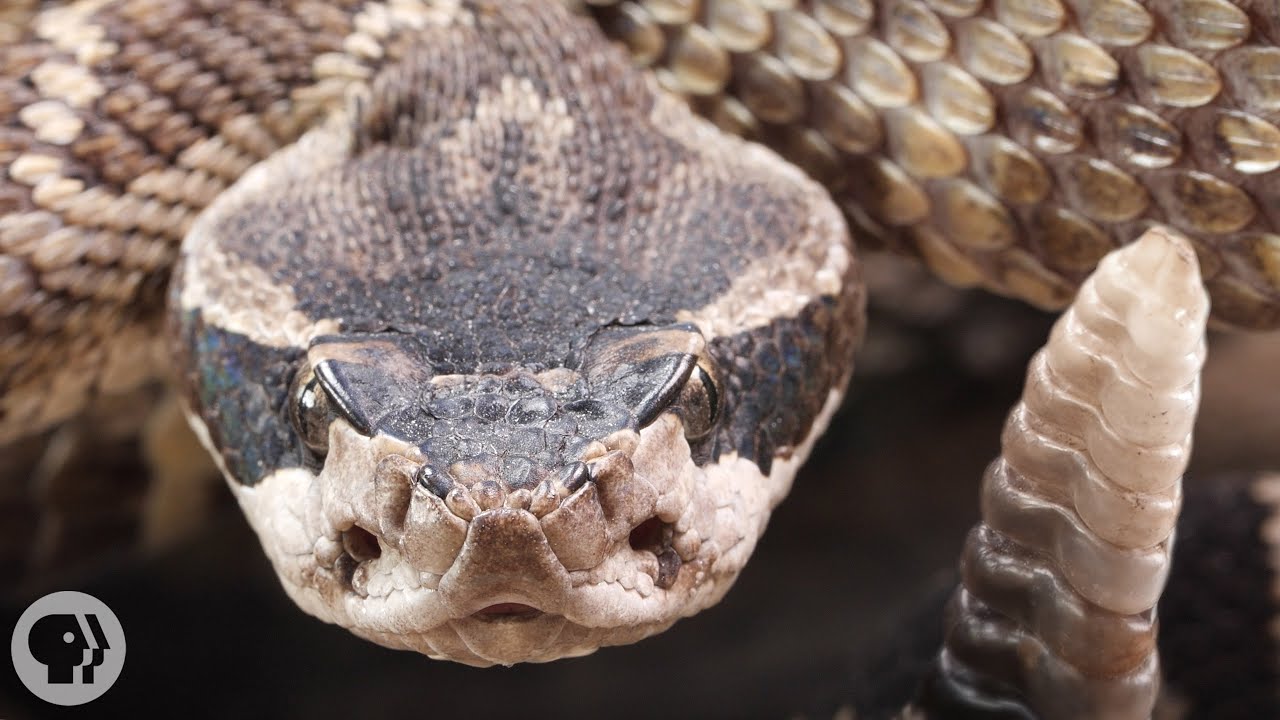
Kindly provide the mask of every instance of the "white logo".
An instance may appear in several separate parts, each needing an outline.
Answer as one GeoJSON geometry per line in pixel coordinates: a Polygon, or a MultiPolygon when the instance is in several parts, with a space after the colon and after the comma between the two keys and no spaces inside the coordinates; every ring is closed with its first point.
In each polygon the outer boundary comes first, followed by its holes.
{"type": "Polygon", "coordinates": [[[95,597],[81,592],[61,591],[44,596],[32,604],[20,617],[12,635],[11,654],[14,667],[22,683],[36,696],[50,703],[65,706],[81,705],[100,697],[115,683],[122,670],[125,657],[125,639],[121,624],[109,607],[95,597]]]}

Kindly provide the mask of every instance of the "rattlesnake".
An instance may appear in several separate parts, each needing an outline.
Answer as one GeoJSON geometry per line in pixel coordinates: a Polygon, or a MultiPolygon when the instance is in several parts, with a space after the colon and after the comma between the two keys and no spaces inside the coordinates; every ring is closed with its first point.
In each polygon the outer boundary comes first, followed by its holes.
{"type": "Polygon", "coordinates": [[[479,664],[551,659],[640,638],[714,602],[726,591],[843,392],[860,329],[862,284],[836,200],[862,240],[916,252],[942,277],[1061,308],[1104,253],[1160,222],[1188,235],[1220,323],[1260,328],[1274,326],[1280,94],[1275,12],[1209,0],[1165,4],[977,2],[627,3],[591,12],[658,74],[640,75],[585,22],[548,3],[88,1],[35,9],[0,53],[3,182],[0,186],[0,442],[15,443],[171,370],[195,427],[234,489],[290,593],[306,610],[384,644],[479,664]],[[759,146],[738,141],[695,119],[661,82],[724,127],[774,145],[832,193],[759,146]]]}

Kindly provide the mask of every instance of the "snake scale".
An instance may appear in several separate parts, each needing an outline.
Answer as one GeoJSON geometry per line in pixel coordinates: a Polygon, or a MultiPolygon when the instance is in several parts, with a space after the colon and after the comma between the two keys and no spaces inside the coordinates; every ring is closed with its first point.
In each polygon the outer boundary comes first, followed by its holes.
{"type": "Polygon", "coordinates": [[[1150,713],[1158,684],[1152,607],[1164,582],[1207,312],[1221,325],[1270,330],[1280,323],[1280,13],[1273,3],[1217,0],[742,0],[590,2],[571,12],[554,2],[83,0],[7,6],[0,18],[0,428],[7,506],[52,505],[57,523],[11,522],[9,547],[39,546],[46,560],[82,546],[91,531],[137,509],[140,485],[25,484],[12,467],[46,471],[61,427],[106,413],[96,435],[130,437],[157,376],[173,379],[190,422],[233,490],[290,596],[306,611],[381,644],[478,665],[548,660],[638,640],[714,603],[727,591],[845,390],[862,327],[863,287],[848,227],[859,241],[918,255],[939,276],[1060,309],[1085,288],[1032,371],[1027,398],[1010,419],[1005,455],[988,473],[984,523],[971,539],[939,669],[910,713],[1137,717],[1150,713]],[[1088,541],[1094,563],[1136,563],[1139,591],[1091,576],[999,503],[1022,504],[1088,541]],[[1067,499],[1036,484],[1055,444],[1107,492],[1067,499]],[[1022,562],[1058,584],[1048,597],[1004,571],[1022,562]],[[1167,513],[1140,521],[1117,514],[1108,492],[1167,513]],[[1095,422],[1034,420],[1098,406],[1095,422]]]}

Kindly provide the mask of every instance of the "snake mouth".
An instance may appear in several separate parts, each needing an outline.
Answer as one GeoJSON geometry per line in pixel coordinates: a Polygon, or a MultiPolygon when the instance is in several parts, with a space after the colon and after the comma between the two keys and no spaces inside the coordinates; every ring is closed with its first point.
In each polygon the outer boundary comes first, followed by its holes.
{"type": "Polygon", "coordinates": [[[540,610],[527,604],[513,602],[502,602],[487,606],[472,614],[473,618],[483,621],[526,621],[540,617],[545,614],[540,610]]]}

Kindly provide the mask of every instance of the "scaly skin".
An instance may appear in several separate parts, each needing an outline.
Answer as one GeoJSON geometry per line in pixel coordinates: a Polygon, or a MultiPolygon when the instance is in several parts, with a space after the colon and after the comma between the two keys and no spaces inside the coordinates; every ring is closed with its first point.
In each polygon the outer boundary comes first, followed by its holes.
{"type": "Polygon", "coordinates": [[[918,255],[942,278],[959,285],[976,285],[1055,310],[1067,305],[1076,287],[1109,250],[1137,238],[1152,223],[1165,223],[1190,237],[1199,258],[1217,321],[1242,328],[1280,328],[1280,81],[1280,12],[1272,2],[1215,0],[708,0],[697,2],[588,0],[605,30],[628,45],[636,62],[655,67],[664,83],[725,129],[764,141],[826,183],[856,229],[888,247],[918,255]]]}

